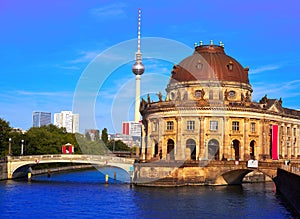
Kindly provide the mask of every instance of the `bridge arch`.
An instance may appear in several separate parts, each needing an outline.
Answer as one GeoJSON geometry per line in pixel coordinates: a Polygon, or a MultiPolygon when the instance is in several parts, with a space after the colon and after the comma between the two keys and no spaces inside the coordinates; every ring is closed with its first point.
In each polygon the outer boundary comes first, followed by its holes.
{"type": "Polygon", "coordinates": [[[216,177],[215,184],[221,185],[225,185],[227,184],[229,185],[242,184],[242,182],[245,176],[249,173],[255,171],[263,173],[266,176],[270,178],[274,181],[274,177],[276,176],[276,170],[264,169],[244,168],[238,168],[234,169],[231,169],[227,170],[217,173],[216,177]]]}
{"type": "Polygon", "coordinates": [[[13,157],[8,163],[8,179],[13,178],[13,175],[16,171],[25,166],[29,166],[38,164],[57,163],[66,163],[87,164],[93,164],[101,166],[107,166],[116,167],[124,170],[130,174],[133,172],[133,167],[134,159],[117,157],[113,156],[89,155],[75,155],[69,154],[71,155],[47,155],[29,156],[13,157]]]}

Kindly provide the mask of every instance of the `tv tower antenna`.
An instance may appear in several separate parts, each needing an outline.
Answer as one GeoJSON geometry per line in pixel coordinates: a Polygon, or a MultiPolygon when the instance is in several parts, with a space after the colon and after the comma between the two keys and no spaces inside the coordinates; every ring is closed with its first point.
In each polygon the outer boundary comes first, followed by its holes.
{"type": "Polygon", "coordinates": [[[141,9],[138,9],[138,44],[137,51],[135,54],[135,58],[136,62],[135,63],[132,67],[132,71],[136,76],[136,91],[135,104],[134,121],[139,123],[140,119],[139,107],[140,103],[140,79],[145,70],[145,68],[142,62],[141,44],[140,40],[141,30],[141,9]]]}

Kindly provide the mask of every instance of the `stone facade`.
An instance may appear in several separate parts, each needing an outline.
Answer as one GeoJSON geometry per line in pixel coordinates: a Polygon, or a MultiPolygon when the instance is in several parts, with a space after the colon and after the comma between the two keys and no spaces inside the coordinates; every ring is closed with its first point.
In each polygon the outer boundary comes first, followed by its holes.
{"type": "Polygon", "coordinates": [[[300,111],[283,108],[281,99],[269,99],[266,95],[258,102],[252,101],[252,89],[248,77],[248,67],[244,68],[233,58],[225,54],[223,46],[209,45],[196,46],[194,54],[187,58],[177,65],[174,65],[169,83],[166,88],[167,94],[165,100],[159,93],[157,101],[151,100],[148,95],[148,100],[142,99],[140,106],[143,125],[143,140],[140,158],[147,161],[156,160],[233,160],[246,161],[250,159],[257,159],[261,160],[272,159],[272,131],[274,126],[278,126],[278,158],[290,159],[297,158],[300,154],[300,143],[298,138],[300,130],[300,111]]]}

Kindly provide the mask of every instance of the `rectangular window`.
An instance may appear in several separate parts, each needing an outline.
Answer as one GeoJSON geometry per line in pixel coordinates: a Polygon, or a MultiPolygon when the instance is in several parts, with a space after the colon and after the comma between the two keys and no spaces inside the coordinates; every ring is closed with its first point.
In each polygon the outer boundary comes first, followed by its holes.
{"type": "Polygon", "coordinates": [[[287,135],[290,135],[290,127],[287,127],[287,135]]]}
{"type": "Polygon", "coordinates": [[[240,122],[234,121],[232,123],[232,130],[235,131],[239,131],[239,123],[240,122]]]}
{"type": "Polygon", "coordinates": [[[296,137],[296,128],[293,128],[293,136],[296,137]]]}
{"type": "Polygon", "coordinates": [[[157,126],[158,126],[157,122],[153,122],[152,125],[152,131],[155,132],[157,131],[157,126]]]}
{"type": "Polygon", "coordinates": [[[187,121],[187,130],[194,130],[195,128],[195,121],[187,121]]]}
{"type": "Polygon", "coordinates": [[[254,123],[255,122],[251,123],[251,132],[255,132],[256,130],[255,131],[256,126],[255,128],[256,124],[254,123]]]}
{"type": "Polygon", "coordinates": [[[210,121],[210,130],[213,131],[217,131],[218,129],[218,121],[210,121]]]}
{"type": "Polygon", "coordinates": [[[173,130],[174,126],[174,125],[173,121],[167,121],[167,130],[173,130]]]}

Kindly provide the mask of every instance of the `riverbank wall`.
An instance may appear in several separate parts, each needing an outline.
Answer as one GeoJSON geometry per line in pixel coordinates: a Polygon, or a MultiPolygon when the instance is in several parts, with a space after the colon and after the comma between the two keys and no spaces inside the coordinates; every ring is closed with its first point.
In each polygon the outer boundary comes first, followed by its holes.
{"type": "Polygon", "coordinates": [[[284,196],[285,199],[287,200],[297,213],[300,217],[300,175],[287,171],[283,169],[278,169],[277,172],[277,176],[275,180],[276,188],[277,192],[284,196]]]}
{"type": "Polygon", "coordinates": [[[1,159],[0,162],[0,180],[3,180],[7,179],[8,174],[7,169],[7,161],[6,163],[5,159],[1,159]]]}

